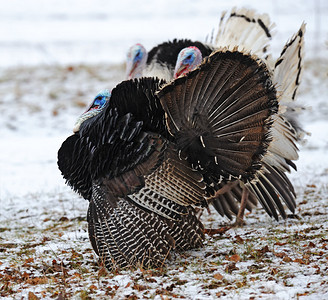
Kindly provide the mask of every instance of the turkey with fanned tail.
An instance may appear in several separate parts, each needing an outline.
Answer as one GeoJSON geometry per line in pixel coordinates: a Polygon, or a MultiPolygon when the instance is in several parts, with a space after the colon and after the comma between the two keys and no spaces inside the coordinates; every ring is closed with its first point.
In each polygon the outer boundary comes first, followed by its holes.
{"type": "MultiPolygon", "coordinates": [[[[278,90],[280,106],[279,113],[275,117],[271,133],[273,138],[266,156],[263,160],[263,169],[258,173],[259,180],[245,186],[242,182],[222,183],[216,186],[217,193],[210,201],[218,212],[232,220],[233,215],[237,215],[236,224],[243,225],[243,216],[245,208],[252,210],[259,200],[269,215],[277,219],[279,213],[283,218],[287,217],[284,207],[280,205],[282,199],[290,211],[294,214],[296,205],[294,188],[284,173],[290,171],[290,167],[297,169],[293,161],[298,160],[298,153],[297,142],[300,142],[305,134],[298,122],[298,113],[304,108],[295,104],[296,94],[300,81],[303,67],[305,23],[285,46],[279,58],[275,62],[269,54],[269,43],[273,35],[272,30],[274,26],[271,22],[269,16],[265,14],[258,14],[253,10],[233,8],[230,13],[224,12],[222,15],[219,29],[216,38],[210,42],[217,47],[223,47],[227,49],[245,49],[262,57],[269,64],[269,68],[273,74],[273,81],[278,90]]],[[[187,64],[178,55],[176,70],[183,70],[182,76],[195,67],[187,64]]],[[[195,56],[200,54],[190,47],[182,50],[182,52],[188,50],[189,56],[193,51],[195,56]]],[[[181,75],[175,72],[175,78],[181,75]]]]}
{"type": "Polygon", "coordinates": [[[161,267],[169,257],[172,249],[179,251],[201,246],[204,238],[203,227],[195,214],[194,207],[207,205],[206,199],[213,191],[212,187],[221,182],[239,180],[246,184],[257,180],[258,171],[262,168],[262,160],[272,139],[270,132],[273,118],[278,110],[277,93],[272,83],[270,73],[263,62],[248,54],[237,51],[218,51],[209,56],[197,69],[167,84],[156,78],[143,78],[125,81],[116,86],[111,93],[106,91],[99,94],[88,109],[78,120],[74,128],[74,134],[64,141],[58,153],[58,166],[69,185],[89,201],[88,218],[89,237],[95,251],[109,270],[130,266],[161,267]]]}
{"type": "Polygon", "coordinates": [[[296,96],[301,79],[303,68],[305,23],[303,23],[297,33],[286,43],[280,56],[275,62],[271,58],[267,61],[273,74],[273,82],[277,90],[279,97],[279,112],[273,117],[273,124],[270,132],[273,138],[269,145],[268,150],[262,161],[262,168],[258,175],[258,181],[246,185],[236,183],[225,185],[221,184],[215,198],[211,201],[213,205],[222,216],[226,215],[231,219],[233,214],[237,214],[236,224],[239,225],[243,224],[243,216],[245,207],[251,210],[258,200],[270,216],[278,220],[278,213],[284,218],[288,217],[284,208],[281,204],[281,201],[285,203],[289,210],[294,214],[296,205],[296,195],[292,184],[285,173],[290,172],[292,168],[296,170],[296,166],[294,162],[298,159],[298,149],[297,144],[301,143],[306,133],[302,130],[298,120],[298,113],[304,109],[299,105],[295,104],[296,96]],[[241,202],[240,207],[237,202],[241,202]]]}

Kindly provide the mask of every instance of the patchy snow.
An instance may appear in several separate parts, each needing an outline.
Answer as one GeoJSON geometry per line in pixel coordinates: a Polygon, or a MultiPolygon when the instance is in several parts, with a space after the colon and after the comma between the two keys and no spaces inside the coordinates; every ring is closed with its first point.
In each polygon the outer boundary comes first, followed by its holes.
{"type": "MultiPolygon", "coordinates": [[[[221,233],[207,235],[204,248],[179,254],[162,270],[123,271],[116,274],[109,274],[99,265],[89,243],[86,228],[86,215],[87,203],[66,186],[56,166],[56,154],[62,142],[70,134],[76,118],[99,90],[113,87],[123,79],[125,54],[128,47],[135,42],[141,42],[148,48],[168,39],[179,37],[203,40],[217,25],[221,11],[236,5],[243,5],[245,1],[175,1],[171,0],[148,2],[123,1],[118,2],[99,0],[93,1],[61,0],[51,1],[29,0],[23,6],[19,0],[1,1],[0,22],[0,134],[1,141],[0,158],[0,295],[3,299],[41,297],[93,298],[152,298],[156,299],[180,297],[191,299],[211,299],[219,297],[225,299],[328,299],[328,197],[328,79],[327,41],[328,37],[328,4],[324,1],[275,1],[248,1],[247,6],[269,13],[276,26],[276,35],[273,41],[273,52],[277,55],[288,38],[297,31],[303,20],[307,23],[306,42],[306,62],[303,80],[299,95],[299,102],[313,109],[302,113],[301,118],[306,130],[312,133],[305,145],[300,146],[300,158],[297,164],[299,170],[290,175],[298,195],[298,219],[276,222],[258,209],[247,216],[247,225],[242,228],[233,228],[221,233]]],[[[214,213],[202,216],[206,227],[216,229],[230,224],[214,213]]]]}

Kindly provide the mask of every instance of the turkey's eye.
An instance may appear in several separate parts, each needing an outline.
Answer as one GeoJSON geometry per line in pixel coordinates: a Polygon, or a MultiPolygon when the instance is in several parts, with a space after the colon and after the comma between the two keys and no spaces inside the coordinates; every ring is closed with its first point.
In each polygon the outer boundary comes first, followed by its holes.
{"type": "Polygon", "coordinates": [[[105,97],[101,96],[100,96],[96,98],[93,103],[90,109],[97,109],[102,107],[106,102],[106,101],[105,97]]]}
{"type": "Polygon", "coordinates": [[[143,58],[142,57],[142,52],[140,51],[139,50],[136,54],[136,58],[139,59],[143,58]]]}
{"type": "Polygon", "coordinates": [[[187,56],[188,61],[189,60],[193,57],[192,56],[191,54],[187,56]]]}
{"type": "Polygon", "coordinates": [[[99,106],[103,106],[104,105],[106,101],[105,97],[100,97],[97,99],[97,103],[99,106]]]}

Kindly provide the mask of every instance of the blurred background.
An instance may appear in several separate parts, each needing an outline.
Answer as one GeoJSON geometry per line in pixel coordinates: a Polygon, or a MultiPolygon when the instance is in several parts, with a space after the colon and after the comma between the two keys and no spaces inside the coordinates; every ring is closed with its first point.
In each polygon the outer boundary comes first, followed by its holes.
{"type": "Polygon", "coordinates": [[[322,57],[327,57],[325,42],[328,38],[328,2],[323,0],[301,0],[297,1],[287,0],[269,0],[265,1],[255,0],[244,1],[238,0],[221,1],[213,0],[170,0],[144,1],[126,0],[122,1],[90,0],[29,0],[25,1],[17,0],[6,1],[1,0],[0,23],[0,68],[21,65],[91,63],[115,63],[124,61],[126,52],[130,45],[137,42],[141,42],[149,49],[158,43],[175,38],[189,38],[203,41],[218,25],[221,12],[234,6],[253,8],[262,13],[268,13],[276,25],[276,36],[273,42],[273,50],[279,52],[286,41],[299,27],[304,20],[307,24],[306,40],[307,44],[307,53],[322,57]]]}

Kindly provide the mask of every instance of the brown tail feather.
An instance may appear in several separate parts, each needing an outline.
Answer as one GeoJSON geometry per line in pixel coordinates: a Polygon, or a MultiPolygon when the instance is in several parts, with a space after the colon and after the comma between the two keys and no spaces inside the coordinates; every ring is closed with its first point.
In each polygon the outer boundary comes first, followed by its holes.
{"type": "Polygon", "coordinates": [[[259,168],[258,164],[266,150],[270,138],[269,133],[271,117],[277,111],[278,107],[275,90],[270,80],[270,74],[263,64],[252,56],[235,51],[217,51],[204,61],[201,66],[187,75],[162,88],[157,94],[167,115],[167,125],[172,135],[176,138],[178,147],[194,168],[199,170],[211,168],[214,173],[221,175],[228,179],[232,176],[246,181],[251,179],[259,168]]]}

